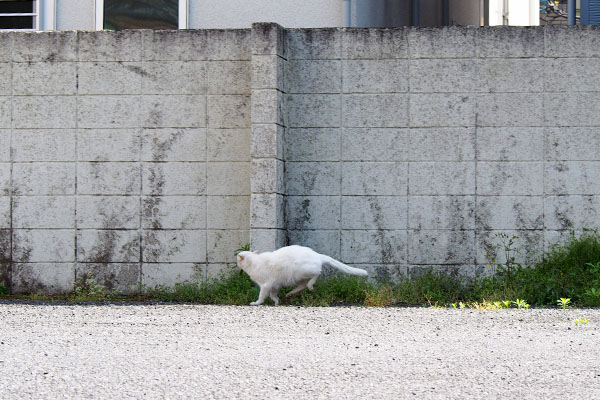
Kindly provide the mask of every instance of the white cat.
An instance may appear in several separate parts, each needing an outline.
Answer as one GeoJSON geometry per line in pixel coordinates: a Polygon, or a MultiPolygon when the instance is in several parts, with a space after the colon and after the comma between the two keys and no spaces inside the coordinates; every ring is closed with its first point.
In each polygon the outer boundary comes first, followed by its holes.
{"type": "Polygon", "coordinates": [[[307,288],[312,291],[314,284],[321,273],[323,264],[329,265],[343,272],[354,275],[365,276],[369,275],[365,270],[351,267],[325,255],[320,254],[307,247],[295,245],[281,248],[272,252],[264,252],[259,254],[255,252],[245,251],[239,253],[237,257],[237,264],[260,287],[260,293],[257,301],[250,303],[250,305],[261,305],[268,295],[277,306],[279,302],[277,295],[280,288],[288,286],[299,285],[285,296],[289,297],[307,288]]]}

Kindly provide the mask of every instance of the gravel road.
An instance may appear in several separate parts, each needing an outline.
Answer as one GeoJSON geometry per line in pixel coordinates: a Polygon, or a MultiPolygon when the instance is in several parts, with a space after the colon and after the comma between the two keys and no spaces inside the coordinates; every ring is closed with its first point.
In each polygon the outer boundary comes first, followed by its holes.
{"type": "Polygon", "coordinates": [[[372,308],[350,307],[329,308],[204,306],[194,305],[136,305],[64,306],[1,303],[0,308],[0,399],[109,398],[224,398],[254,399],[263,398],[492,399],[600,399],[600,310],[521,310],[485,311],[418,308],[372,308]],[[573,320],[587,317],[589,324],[577,325],[573,320]]]}

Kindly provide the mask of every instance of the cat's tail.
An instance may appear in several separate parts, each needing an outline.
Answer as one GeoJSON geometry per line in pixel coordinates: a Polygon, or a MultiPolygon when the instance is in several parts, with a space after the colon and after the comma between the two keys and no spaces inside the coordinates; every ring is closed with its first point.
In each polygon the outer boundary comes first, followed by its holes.
{"type": "Polygon", "coordinates": [[[323,256],[323,262],[327,264],[332,266],[342,272],[353,275],[364,276],[368,276],[367,271],[362,269],[351,267],[347,265],[328,256],[323,256]]]}

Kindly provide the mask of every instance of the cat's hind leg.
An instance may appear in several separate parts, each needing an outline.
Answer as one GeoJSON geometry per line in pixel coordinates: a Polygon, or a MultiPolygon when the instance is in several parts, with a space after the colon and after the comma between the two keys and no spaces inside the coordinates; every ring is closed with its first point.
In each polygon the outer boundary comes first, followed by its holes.
{"type": "Polygon", "coordinates": [[[275,304],[275,305],[279,305],[280,301],[280,300],[277,295],[278,294],[278,290],[276,289],[272,289],[274,290],[271,290],[269,297],[272,299],[275,304]]]}
{"type": "Polygon", "coordinates": [[[319,273],[311,278],[310,279],[307,283],[307,288],[311,291],[315,290],[314,289],[313,286],[319,277],[320,275],[319,273]]]}
{"type": "Polygon", "coordinates": [[[298,286],[288,293],[286,294],[286,298],[288,298],[298,293],[303,290],[307,287],[308,280],[303,280],[298,286]]]}
{"type": "Polygon", "coordinates": [[[264,301],[271,291],[271,287],[267,285],[264,285],[260,287],[259,297],[258,297],[257,301],[250,303],[251,306],[259,305],[263,304],[264,301]]]}

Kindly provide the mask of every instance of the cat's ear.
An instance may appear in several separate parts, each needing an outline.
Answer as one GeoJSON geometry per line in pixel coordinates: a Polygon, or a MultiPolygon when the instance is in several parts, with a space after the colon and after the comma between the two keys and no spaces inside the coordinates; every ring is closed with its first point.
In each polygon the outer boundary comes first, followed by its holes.
{"type": "Polygon", "coordinates": [[[240,261],[240,262],[244,260],[244,256],[240,254],[238,254],[238,261],[240,261]]]}

